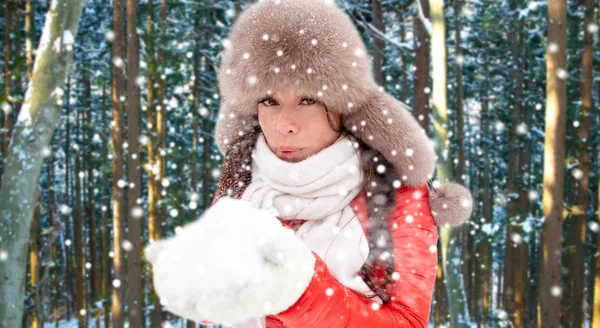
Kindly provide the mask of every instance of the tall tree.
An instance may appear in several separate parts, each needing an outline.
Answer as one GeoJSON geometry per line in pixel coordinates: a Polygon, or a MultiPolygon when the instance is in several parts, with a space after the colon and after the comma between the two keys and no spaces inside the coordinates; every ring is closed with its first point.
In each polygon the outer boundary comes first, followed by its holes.
{"type": "MultiPolygon", "coordinates": [[[[54,185],[55,181],[54,166],[54,157],[51,152],[47,159],[47,177],[48,181],[47,190],[49,203],[48,206],[48,218],[53,229],[52,236],[52,240],[48,244],[50,247],[50,258],[51,262],[57,264],[58,254],[57,240],[61,232],[61,228],[56,216],[54,185]]],[[[59,309],[59,273],[62,268],[58,265],[54,265],[49,269],[50,279],[49,293],[50,301],[50,309],[51,313],[50,318],[54,323],[58,327],[58,318],[57,314],[59,309]]]]}
{"type": "Polygon", "coordinates": [[[34,303],[37,307],[33,309],[31,317],[32,318],[31,325],[32,328],[39,328],[43,317],[43,313],[38,312],[37,309],[44,309],[40,306],[41,300],[38,296],[39,280],[40,253],[39,255],[40,245],[40,235],[41,225],[40,221],[41,217],[41,205],[39,202],[35,208],[32,220],[29,250],[30,284],[30,292],[34,299],[34,303]]]}
{"type": "Polygon", "coordinates": [[[558,327],[560,320],[561,269],[562,226],[563,220],[564,171],[566,120],[566,38],[567,14],[565,0],[548,0],[548,45],[546,53],[546,64],[547,68],[546,83],[546,113],[544,155],[543,192],[543,210],[544,220],[542,238],[542,252],[540,274],[540,293],[541,327],[558,327]]]}
{"type": "MultiPolygon", "coordinates": [[[[409,87],[409,79],[408,62],[406,52],[402,52],[401,57],[402,70],[400,71],[402,84],[401,91],[401,100],[408,103],[409,87]]],[[[407,6],[402,1],[398,6],[398,14],[400,21],[400,41],[405,44],[406,41],[406,32],[407,22],[409,17],[406,13],[407,6]]]]}
{"type": "MultiPolygon", "coordinates": [[[[454,11],[456,26],[455,32],[456,80],[456,112],[457,122],[455,131],[457,146],[457,162],[456,173],[462,183],[466,180],[466,170],[465,147],[463,138],[464,134],[464,113],[463,96],[464,92],[463,79],[463,64],[462,39],[461,35],[462,31],[462,23],[461,19],[462,9],[462,0],[456,0],[454,3],[454,11]]],[[[462,248],[462,258],[463,262],[461,274],[462,274],[463,284],[465,292],[470,292],[472,287],[471,280],[471,269],[473,261],[472,253],[470,247],[471,243],[470,232],[471,228],[469,224],[464,224],[460,229],[462,248]]],[[[469,300],[469,295],[466,295],[467,303],[469,300]]]]}
{"type": "MultiPolygon", "coordinates": [[[[518,217],[517,221],[518,227],[517,234],[513,236],[515,243],[514,292],[515,319],[514,324],[518,327],[522,327],[527,325],[526,312],[528,297],[527,293],[529,285],[529,281],[527,272],[530,259],[528,243],[532,243],[531,238],[525,238],[529,232],[522,228],[526,225],[529,216],[530,208],[528,193],[530,186],[528,179],[517,179],[517,185],[518,201],[516,210],[518,217]]],[[[531,141],[530,134],[527,132],[530,127],[530,116],[529,106],[527,106],[525,90],[521,90],[516,93],[518,104],[517,103],[519,122],[517,126],[517,131],[519,136],[518,169],[518,175],[521,177],[528,177],[531,164],[531,141]]],[[[518,37],[519,41],[517,51],[519,59],[517,61],[518,66],[516,83],[521,89],[525,89],[526,84],[525,79],[525,73],[528,69],[527,62],[527,55],[525,45],[525,24],[521,19],[518,29],[519,32],[518,37]]]]}
{"type": "Polygon", "coordinates": [[[111,313],[114,327],[122,328],[124,324],[124,313],[125,291],[124,256],[123,251],[125,211],[124,178],[123,166],[124,162],[123,155],[124,128],[123,117],[124,110],[122,98],[124,94],[124,80],[123,65],[125,53],[123,19],[124,9],[122,0],[113,0],[113,30],[114,36],[112,54],[112,120],[111,124],[112,146],[112,199],[113,221],[113,248],[114,252],[113,261],[113,285],[111,313]]]}
{"type": "Polygon", "coordinates": [[[131,249],[128,253],[128,316],[129,325],[135,327],[142,327],[143,316],[142,305],[142,287],[141,283],[142,277],[141,262],[142,252],[141,248],[142,220],[141,194],[142,190],[139,151],[140,90],[139,85],[139,40],[137,32],[137,0],[127,0],[127,123],[127,137],[128,145],[127,168],[128,191],[127,195],[128,207],[128,239],[131,244],[131,249]]]}
{"type": "MultiPolygon", "coordinates": [[[[158,174],[157,181],[161,181],[157,185],[157,193],[161,197],[156,201],[159,205],[163,197],[162,194],[162,183],[166,176],[167,170],[166,153],[167,147],[166,136],[167,138],[166,130],[167,124],[165,100],[166,94],[166,75],[162,73],[158,83],[157,100],[158,104],[156,108],[157,114],[156,118],[158,146],[157,157],[158,174]]],[[[160,47],[158,51],[158,61],[159,65],[165,65],[166,55],[165,44],[167,43],[166,30],[168,6],[169,0],[161,0],[160,19],[160,47]]],[[[164,207],[158,205],[158,219],[157,227],[160,227],[160,223],[164,221],[166,215],[164,207]]],[[[158,229],[158,233],[162,236],[162,232],[158,229]]],[[[160,72],[165,71],[164,66],[160,72]]]]}
{"type": "Polygon", "coordinates": [[[586,226],[589,203],[590,150],[591,146],[589,131],[592,119],[591,108],[592,110],[592,91],[593,51],[593,44],[592,27],[594,16],[594,0],[585,0],[585,9],[583,26],[584,34],[583,41],[582,70],[582,95],[579,140],[579,152],[581,177],[577,184],[577,202],[574,213],[576,221],[575,229],[575,252],[573,256],[574,267],[573,270],[573,299],[572,314],[571,318],[573,327],[582,327],[584,315],[583,300],[584,300],[585,262],[586,226]]]}
{"type": "MultiPolygon", "coordinates": [[[[433,93],[432,97],[433,105],[434,130],[436,139],[438,160],[437,169],[437,178],[440,183],[446,183],[453,180],[453,171],[450,150],[447,142],[450,128],[448,119],[447,98],[446,35],[444,9],[444,0],[430,0],[432,30],[431,39],[433,86],[433,93]]],[[[462,281],[461,267],[453,264],[454,259],[460,258],[460,248],[457,241],[460,236],[460,229],[448,227],[440,227],[440,242],[446,289],[448,296],[452,327],[461,327],[466,326],[469,316],[462,281]]]]}
{"type": "MultiPolygon", "coordinates": [[[[147,41],[147,62],[149,63],[147,75],[147,102],[148,106],[147,115],[148,129],[147,158],[148,162],[146,167],[148,188],[148,234],[150,242],[160,239],[160,226],[158,218],[158,213],[157,202],[160,197],[158,190],[160,181],[157,180],[158,172],[157,134],[156,111],[157,105],[155,97],[155,85],[157,72],[156,49],[155,39],[156,35],[154,28],[155,23],[154,18],[154,4],[151,0],[148,4],[147,33],[149,37],[147,41]]],[[[163,320],[162,315],[162,309],[159,298],[154,289],[153,284],[150,284],[150,300],[154,305],[150,320],[151,327],[160,326],[163,320]]],[[[148,266],[149,270],[148,275],[148,280],[152,281],[153,277],[152,268],[148,266]]]]}
{"type": "MultiPolygon", "coordinates": [[[[374,36],[373,39],[373,72],[375,81],[378,85],[382,85],[383,81],[382,71],[384,43],[382,39],[378,36],[374,36]]],[[[372,4],[373,24],[376,29],[384,34],[384,29],[381,4],[380,0],[372,0],[372,4]]]]}
{"type": "Polygon", "coordinates": [[[32,0],[26,0],[25,5],[25,30],[26,44],[26,63],[27,81],[31,80],[33,67],[34,58],[33,47],[35,35],[35,7],[32,0]]]}
{"type": "Polygon", "coordinates": [[[102,107],[101,111],[102,115],[102,154],[101,158],[102,162],[101,170],[102,176],[101,198],[102,202],[102,224],[101,228],[102,236],[102,247],[103,251],[102,262],[102,294],[104,313],[104,327],[110,327],[110,302],[108,301],[111,290],[110,278],[111,276],[111,257],[108,256],[110,248],[110,238],[111,230],[108,213],[109,204],[107,194],[109,183],[107,167],[108,167],[108,131],[106,99],[107,98],[106,83],[103,83],[102,92],[102,107]]]}
{"type": "Polygon", "coordinates": [[[235,19],[237,19],[237,18],[241,12],[241,0],[236,0],[235,3],[235,19]]]}
{"type": "Polygon", "coordinates": [[[82,206],[82,190],[81,181],[83,180],[84,172],[82,169],[80,158],[81,153],[78,145],[80,144],[80,123],[81,125],[80,111],[78,110],[76,116],[76,128],[77,132],[76,139],[75,168],[75,196],[73,222],[73,238],[74,254],[73,269],[75,273],[75,307],[78,319],[78,326],[82,328],[86,327],[87,309],[86,299],[87,299],[86,291],[85,272],[84,259],[85,261],[85,243],[83,239],[83,235],[82,206]]]}
{"type": "MultiPolygon", "coordinates": [[[[522,52],[521,31],[523,25],[515,14],[510,16],[509,38],[512,67],[510,71],[510,77],[512,88],[512,96],[509,102],[508,130],[509,134],[509,141],[507,150],[508,162],[507,185],[507,215],[508,221],[506,229],[502,297],[503,309],[511,316],[510,320],[518,327],[522,327],[523,307],[521,289],[517,291],[516,284],[523,284],[523,277],[516,272],[522,273],[524,267],[522,263],[518,263],[519,255],[522,250],[520,224],[523,220],[520,211],[520,201],[517,196],[521,194],[522,184],[518,178],[521,172],[520,167],[524,164],[519,156],[523,144],[519,136],[522,129],[523,119],[522,115],[524,103],[523,94],[523,69],[521,62],[523,56],[522,52]],[[518,298],[520,305],[516,304],[518,298]]],[[[518,0],[510,0],[509,5],[509,11],[515,13],[520,3],[518,0]]]]}
{"type": "MultiPolygon", "coordinates": [[[[475,285],[477,289],[477,312],[476,316],[478,322],[485,324],[488,322],[486,314],[491,308],[490,300],[491,290],[491,265],[492,261],[491,244],[491,238],[484,233],[481,241],[475,250],[476,254],[480,254],[478,262],[479,263],[475,281],[475,285]]],[[[493,219],[493,205],[492,201],[494,196],[492,185],[493,185],[493,164],[490,156],[484,156],[483,163],[483,179],[480,197],[482,200],[482,217],[480,221],[480,225],[492,223],[493,219]]],[[[493,132],[490,127],[493,115],[489,103],[488,85],[486,85],[481,96],[482,109],[481,130],[482,135],[492,134],[493,132]]],[[[483,153],[488,154],[492,153],[492,146],[490,141],[483,141],[483,153]]],[[[484,72],[487,71],[487,66],[484,66],[484,72]]]]}
{"type": "Polygon", "coordinates": [[[59,108],[56,101],[62,101],[62,90],[71,65],[75,38],[83,5],[82,0],[56,0],[50,8],[43,32],[34,67],[34,72],[27,91],[24,104],[15,124],[8,153],[6,159],[0,191],[0,237],[4,246],[8,251],[7,259],[0,262],[0,278],[3,282],[0,286],[0,323],[11,328],[19,325],[23,310],[23,302],[17,301],[24,299],[24,288],[27,248],[33,211],[37,200],[36,189],[43,159],[43,151],[49,144],[58,118],[59,108]]]}
{"type": "Polygon", "coordinates": [[[429,34],[425,25],[428,21],[429,17],[429,0],[416,0],[416,2],[422,12],[423,16],[419,19],[416,13],[414,18],[415,24],[414,42],[415,52],[415,63],[416,71],[414,75],[413,88],[413,114],[423,128],[429,136],[429,97],[430,89],[429,85],[430,75],[430,45],[429,34]]]}
{"type": "Polygon", "coordinates": [[[12,49],[12,38],[11,34],[12,30],[12,21],[14,9],[13,1],[9,0],[4,0],[4,21],[5,25],[4,34],[5,41],[4,48],[4,73],[5,95],[4,93],[5,104],[3,104],[4,118],[4,126],[2,152],[3,159],[8,156],[8,147],[10,139],[10,133],[12,126],[12,111],[13,107],[10,101],[12,80],[12,62],[13,58],[12,49]]]}
{"type": "MultiPolygon", "coordinates": [[[[100,264],[98,258],[98,254],[104,253],[103,249],[98,250],[96,222],[94,186],[94,177],[93,168],[94,164],[93,155],[93,143],[94,127],[92,113],[94,112],[92,108],[92,83],[91,78],[88,73],[85,73],[83,82],[84,84],[84,99],[86,106],[85,117],[86,137],[86,148],[85,165],[87,169],[87,193],[88,197],[86,209],[86,213],[88,228],[88,235],[90,254],[90,261],[92,266],[90,271],[91,289],[90,298],[92,307],[101,300],[101,285],[100,264]]],[[[99,318],[100,309],[96,308],[90,308],[93,312],[94,317],[97,323],[99,318]]]]}
{"type": "MultiPolygon", "coordinates": [[[[70,159],[71,148],[70,139],[70,132],[71,128],[70,123],[70,117],[71,109],[70,105],[71,93],[71,79],[67,76],[67,83],[65,99],[66,99],[65,106],[66,111],[65,130],[65,200],[65,205],[68,210],[64,212],[66,222],[65,226],[67,227],[65,235],[68,240],[70,240],[72,229],[68,229],[71,227],[71,211],[68,207],[71,205],[70,198],[71,196],[70,191],[72,191],[70,181],[71,172],[70,159]]],[[[71,264],[70,247],[65,250],[65,281],[73,281],[71,264]]],[[[71,316],[72,300],[75,300],[75,293],[73,289],[73,283],[68,283],[68,297],[66,302],[67,312],[67,319],[70,320],[71,316]]]]}
{"type": "MultiPolygon", "coordinates": [[[[194,99],[193,104],[193,113],[194,119],[193,124],[192,157],[191,189],[192,193],[190,207],[193,217],[197,216],[198,181],[197,176],[198,166],[197,162],[198,156],[199,115],[204,113],[206,111],[200,109],[200,98],[201,94],[200,85],[200,81],[202,53],[202,38],[203,34],[201,33],[202,13],[201,7],[198,3],[195,8],[194,19],[194,33],[193,74],[194,78],[193,95],[194,99]]],[[[205,187],[203,186],[203,191],[205,187]]]]}

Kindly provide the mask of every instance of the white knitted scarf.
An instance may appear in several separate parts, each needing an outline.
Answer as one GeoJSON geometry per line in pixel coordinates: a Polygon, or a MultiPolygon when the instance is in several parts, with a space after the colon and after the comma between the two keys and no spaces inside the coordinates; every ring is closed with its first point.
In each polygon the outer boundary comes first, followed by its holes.
{"type": "Polygon", "coordinates": [[[361,293],[367,293],[370,289],[357,273],[364,263],[369,253],[368,243],[360,222],[349,204],[360,191],[363,175],[360,166],[359,154],[351,140],[341,135],[333,144],[300,162],[294,163],[285,161],[277,157],[269,148],[263,134],[259,134],[256,146],[252,153],[253,160],[252,171],[252,181],[242,195],[242,199],[249,201],[256,206],[270,211],[281,220],[294,219],[308,220],[298,228],[295,235],[304,241],[306,245],[324,260],[333,276],[343,285],[361,293]]]}

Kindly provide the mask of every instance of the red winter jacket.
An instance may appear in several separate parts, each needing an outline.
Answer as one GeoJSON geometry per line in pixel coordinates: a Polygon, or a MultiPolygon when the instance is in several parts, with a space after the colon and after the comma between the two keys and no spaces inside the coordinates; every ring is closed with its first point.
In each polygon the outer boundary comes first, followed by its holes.
{"type": "MultiPolygon", "coordinates": [[[[267,328],[301,328],[326,327],[330,328],[345,327],[375,327],[380,328],[427,327],[437,269],[437,250],[438,232],[428,204],[429,191],[426,185],[415,189],[405,186],[397,188],[395,204],[388,217],[394,248],[394,271],[400,273],[390,303],[380,305],[337,282],[330,273],[324,261],[316,254],[315,274],[307,289],[297,302],[286,310],[275,315],[267,316],[266,321],[267,328]],[[333,288],[333,293],[330,297],[324,292],[329,288],[333,288]]],[[[368,240],[367,217],[364,190],[354,198],[351,205],[360,221],[368,240]]]]}

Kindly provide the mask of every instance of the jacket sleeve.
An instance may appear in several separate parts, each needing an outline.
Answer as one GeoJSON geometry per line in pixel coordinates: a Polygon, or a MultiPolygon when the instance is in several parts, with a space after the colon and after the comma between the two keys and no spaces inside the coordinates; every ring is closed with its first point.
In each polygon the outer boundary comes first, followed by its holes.
{"type": "Polygon", "coordinates": [[[437,269],[437,250],[438,232],[429,207],[428,200],[429,192],[426,186],[416,188],[402,187],[397,190],[395,204],[387,220],[392,233],[394,253],[394,266],[399,278],[396,282],[390,303],[381,305],[340,284],[330,273],[324,261],[316,254],[315,274],[308,288],[296,303],[286,310],[275,316],[289,328],[314,327],[427,327],[437,269]]]}

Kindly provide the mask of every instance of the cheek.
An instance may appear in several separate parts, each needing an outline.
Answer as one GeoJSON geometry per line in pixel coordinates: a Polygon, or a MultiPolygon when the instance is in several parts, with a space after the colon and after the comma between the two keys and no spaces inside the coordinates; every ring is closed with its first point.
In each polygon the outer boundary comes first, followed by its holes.
{"type": "Polygon", "coordinates": [[[262,130],[268,130],[271,125],[272,122],[271,115],[267,115],[269,114],[262,111],[259,111],[258,116],[258,118],[259,124],[262,130]]]}
{"type": "Polygon", "coordinates": [[[331,128],[328,122],[327,117],[326,115],[322,113],[318,113],[317,115],[313,115],[309,121],[311,122],[309,124],[313,130],[318,131],[323,135],[329,135],[329,134],[334,132],[331,128]]]}
{"type": "MultiPolygon", "coordinates": [[[[326,115],[319,115],[314,117],[313,117],[308,125],[309,126],[310,134],[313,138],[315,144],[319,150],[326,147],[330,145],[339,137],[339,133],[333,131],[328,122],[326,115]]],[[[335,126],[335,121],[332,116],[332,120],[335,126]]]]}
{"type": "Polygon", "coordinates": [[[259,111],[258,118],[259,124],[263,134],[267,140],[267,144],[268,143],[272,136],[276,135],[275,116],[269,113],[259,111]]]}

